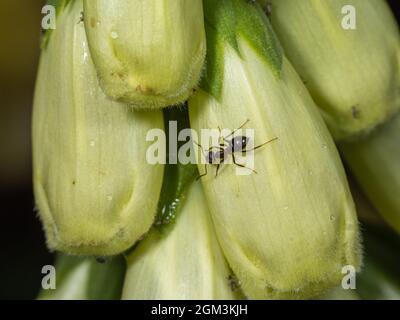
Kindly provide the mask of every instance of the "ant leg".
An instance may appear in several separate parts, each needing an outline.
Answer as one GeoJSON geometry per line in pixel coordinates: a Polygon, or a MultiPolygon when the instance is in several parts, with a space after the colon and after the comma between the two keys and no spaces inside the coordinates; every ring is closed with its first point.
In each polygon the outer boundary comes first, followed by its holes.
{"type": "Polygon", "coordinates": [[[226,160],[224,159],[219,163],[217,165],[215,177],[217,177],[219,170],[224,162],[226,160]]]}
{"type": "MultiPolygon", "coordinates": [[[[207,157],[205,152],[204,151],[203,147],[198,142],[194,141],[193,142],[198,146],[199,146],[202,152],[203,156],[206,161],[204,168],[205,168],[205,173],[199,175],[196,179],[196,181],[203,177],[204,176],[206,176],[208,174],[207,169],[207,157]]],[[[209,149],[215,148],[213,147],[212,147],[207,150],[208,153],[211,150],[209,149]]],[[[216,148],[218,148],[218,147],[214,147],[216,148]]]]}
{"type": "Polygon", "coordinates": [[[221,165],[220,162],[217,166],[216,170],[215,177],[217,177],[219,169],[221,165]]]}
{"type": "MultiPolygon", "coordinates": [[[[222,165],[225,161],[225,156],[223,159],[222,157],[221,163],[220,161],[217,165],[215,176],[216,178],[218,175],[219,169],[220,169],[222,165]]],[[[221,151],[225,151],[225,150],[224,148],[220,148],[221,151]]]]}
{"type": "Polygon", "coordinates": [[[276,137],[272,139],[253,148],[248,150],[243,150],[244,153],[248,152],[253,151],[262,147],[267,144],[276,140],[278,140],[278,138],[276,137]]]}
{"type": "Polygon", "coordinates": [[[196,178],[196,181],[202,178],[202,177],[207,175],[207,165],[205,165],[205,173],[204,173],[200,175],[196,178]]]}
{"type": "Polygon", "coordinates": [[[204,157],[206,158],[204,150],[202,146],[203,145],[201,145],[197,142],[193,140],[194,143],[199,147],[200,147],[200,148],[202,152],[204,157]]]}
{"type": "Polygon", "coordinates": [[[200,148],[203,153],[203,155],[204,153],[205,155],[204,150],[203,146],[196,141],[193,140],[194,143],[199,147],[200,147],[200,148]]]}
{"type": "Polygon", "coordinates": [[[245,165],[237,163],[236,160],[234,153],[232,153],[233,163],[238,166],[244,168],[245,168],[252,171],[253,172],[257,174],[257,171],[248,167],[245,166],[245,165]]]}
{"type": "MultiPolygon", "coordinates": [[[[203,145],[201,145],[197,142],[193,140],[194,143],[199,147],[200,147],[200,148],[203,155],[203,157],[206,161],[207,159],[207,157],[205,152],[202,146],[203,145]]],[[[210,149],[207,151],[208,152],[210,149]]],[[[207,164],[207,161],[206,162],[207,164]]]]}

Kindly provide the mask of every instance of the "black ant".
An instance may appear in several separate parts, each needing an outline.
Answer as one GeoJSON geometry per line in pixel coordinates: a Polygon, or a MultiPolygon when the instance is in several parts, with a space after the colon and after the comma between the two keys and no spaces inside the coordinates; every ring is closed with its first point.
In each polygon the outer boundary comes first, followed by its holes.
{"type": "Polygon", "coordinates": [[[82,11],[81,10],[79,20],[77,24],[83,23],[84,21],[84,12],[82,11]]]}
{"type": "MultiPolygon", "coordinates": [[[[215,177],[217,176],[221,165],[225,162],[227,156],[232,155],[233,163],[238,166],[251,170],[255,173],[257,173],[254,169],[249,168],[242,164],[236,162],[235,152],[248,152],[256,150],[269,143],[278,139],[277,137],[276,137],[253,148],[249,150],[246,150],[246,146],[249,144],[250,138],[246,136],[237,136],[232,138],[228,141],[228,137],[230,137],[236,132],[244,127],[250,120],[248,118],[241,126],[233,131],[227,136],[223,138],[223,143],[219,142],[219,146],[213,146],[208,149],[206,154],[202,146],[196,142],[195,143],[200,147],[205,158],[207,162],[205,166],[205,173],[196,178],[199,179],[207,175],[207,164],[213,165],[217,165],[215,177]],[[217,151],[212,151],[213,149],[217,149],[217,151]]],[[[220,133],[221,135],[221,130],[218,126],[220,133]]]]}

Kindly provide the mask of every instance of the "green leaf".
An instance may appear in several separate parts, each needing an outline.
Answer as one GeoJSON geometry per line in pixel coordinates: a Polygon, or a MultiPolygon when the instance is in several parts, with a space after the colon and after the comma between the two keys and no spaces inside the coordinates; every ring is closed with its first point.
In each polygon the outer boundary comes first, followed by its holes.
{"type": "Polygon", "coordinates": [[[264,58],[266,62],[278,78],[280,75],[282,64],[282,50],[278,40],[267,17],[259,4],[243,0],[234,0],[239,19],[237,24],[238,32],[260,56],[264,58]]]}
{"type": "MultiPolygon", "coordinates": [[[[45,4],[55,7],[56,11],[56,17],[58,17],[61,13],[73,0],[47,0],[45,4]]],[[[42,50],[46,48],[53,30],[51,29],[47,29],[49,30],[44,30],[44,33],[41,40],[41,48],[42,50]]]]}
{"type": "Polygon", "coordinates": [[[65,254],[57,254],[55,267],[56,273],[56,289],[52,290],[46,290],[42,289],[38,297],[39,300],[120,300],[123,286],[126,269],[126,259],[121,255],[115,256],[100,263],[94,258],[87,258],[74,256],[70,256],[65,254]]]}
{"type": "Polygon", "coordinates": [[[218,100],[222,90],[222,86],[224,78],[224,54],[226,44],[230,46],[241,56],[238,42],[240,38],[247,42],[259,55],[272,70],[277,77],[280,77],[282,65],[282,50],[280,45],[265,14],[259,4],[248,0],[204,0],[205,21],[207,38],[207,53],[206,76],[202,79],[201,88],[212,95],[218,100]]]}
{"type": "MultiPolygon", "coordinates": [[[[157,215],[156,214],[155,226],[161,233],[168,232],[170,226],[173,225],[186,198],[187,189],[194,180],[198,174],[198,170],[196,164],[181,164],[178,160],[178,164],[167,164],[165,168],[164,175],[163,184],[159,201],[157,215]]],[[[186,106],[182,108],[171,108],[164,111],[165,126],[167,135],[169,135],[168,124],[169,121],[177,121],[177,125],[178,133],[179,131],[190,127],[187,108],[186,106]]],[[[177,144],[179,149],[185,142],[178,141],[177,144]]],[[[167,151],[169,155],[169,146],[167,143],[167,151]]]]}
{"type": "Polygon", "coordinates": [[[235,30],[236,14],[235,9],[231,0],[225,0],[215,1],[207,0],[204,2],[205,20],[205,26],[207,38],[207,51],[206,76],[204,77],[200,86],[206,91],[218,98],[222,90],[223,75],[224,69],[224,46],[226,42],[239,53],[239,52],[235,30]]]}
{"type": "Polygon", "coordinates": [[[357,292],[363,299],[370,300],[396,300],[400,299],[400,276],[398,271],[400,263],[400,240],[397,234],[383,227],[364,226],[363,230],[364,248],[365,254],[363,270],[357,276],[357,292]]]}
{"type": "Polygon", "coordinates": [[[126,269],[126,260],[122,255],[118,255],[102,263],[96,261],[92,261],[87,286],[87,295],[90,300],[120,300],[121,298],[125,275],[126,269]]]}

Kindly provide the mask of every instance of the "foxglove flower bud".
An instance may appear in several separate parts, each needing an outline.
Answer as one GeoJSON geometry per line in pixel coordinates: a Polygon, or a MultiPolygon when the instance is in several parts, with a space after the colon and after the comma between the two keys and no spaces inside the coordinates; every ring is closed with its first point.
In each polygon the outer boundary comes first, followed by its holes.
{"type": "Polygon", "coordinates": [[[399,195],[400,185],[400,113],[391,120],[376,129],[367,136],[357,140],[358,141],[342,142],[339,146],[345,159],[362,188],[387,223],[400,233],[400,199],[399,195]]]}
{"type": "MultiPolygon", "coordinates": [[[[286,58],[282,54],[265,16],[259,6],[244,0],[205,0],[208,39],[217,50],[209,53],[206,78],[202,88],[189,101],[190,123],[196,131],[207,128],[238,128],[246,119],[250,120],[245,128],[254,129],[254,147],[277,137],[274,141],[253,152],[256,174],[238,176],[234,165],[226,165],[215,178],[214,171],[201,178],[220,244],[229,263],[240,282],[244,293],[250,298],[300,298],[313,297],[327,289],[340,284],[342,277],[342,267],[349,264],[358,269],[360,258],[357,219],[343,168],[333,141],[314,103],[300,79],[286,58]]],[[[204,165],[199,165],[199,170],[204,173],[204,165]]]]}
{"type": "Polygon", "coordinates": [[[199,81],[206,50],[203,10],[201,0],[128,0],[84,0],[84,6],[85,26],[92,57],[96,67],[101,86],[109,97],[127,102],[138,108],[158,108],[177,104],[185,101],[197,85],[199,81]]]}
{"type": "Polygon", "coordinates": [[[59,16],[57,29],[53,31],[41,57],[34,102],[33,121],[33,165],[34,185],[36,202],[46,235],[49,248],[77,255],[115,255],[127,249],[150,228],[154,218],[162,182],[163,166],[159,165],[151,166],[146,162],[146,132],[153,128],[163,128],[162,112],[135,112],[126,105],[109,99],[99,87],[96,75],[87,44],[83,23],[79,23],[82,6],[82,0],[71,1],[59,16]]]}
{"type": "Polygon", "coordinates": [[[133,252],[128,258],[128,264],[123,293],[123,299],[150,300],[179,299],[186,300],[221,299],[225,300],[239,297],[239,289],[235,280],[228,267],[215,235],[213,226],[200,184],[196,183],[189,189],[188,197],[171,230],[166,234],[162,233],[157,229],[152,230],[147,237],[133,252]]]}
{"type": "Polygon", "coordinates": [[[390,118],[400,107],[400,40],[398,26],[385,0],[310,0],[304,1],[282,0],[271,0],[271,22],[289,59],[306,84],[314,100],[319,107],[335,139],[346,139],[358,134],[367,132],[390,118]]]}

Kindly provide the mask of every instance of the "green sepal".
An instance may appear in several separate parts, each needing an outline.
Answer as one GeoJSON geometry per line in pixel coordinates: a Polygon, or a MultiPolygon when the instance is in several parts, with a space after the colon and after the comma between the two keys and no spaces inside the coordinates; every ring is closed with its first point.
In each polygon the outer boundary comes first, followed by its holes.
{"type": "MultiPolygon", "coordinates": [[[[187,190],[198,174],[198,170],[196,164],[183,164],[179,162],[176,164],[166,164],[164,172],[163,184],[158,205],[157,213],[155,221],[155,227],[162,233],[169,231],[169,227],[173,225],[185,200],[186,196],[187,190]]],[[[190,128],[187,107],[186,105],[182,108],[177,107],[164,110],[164,119],[167,136],[169,136],[168,121],[177,121],[177,126],[178,132],[184,129],[190,128]]],[[[186,142],[177,141],[178,148],[186,142]]],[[[167,142],[167,154],[169,154],[169,146],[167,142]]]]}
{"type": "MultiPolygon", "coordinates": [[[[73,0],[47,0],[45,5],[50,5],[56,8],[56,16],[57,18],[60,14],[73,0]]],[[[41,49],[43,50],[46,48],[53,30],[51,29],[47,29],[49,30],[43,30],[43,35],[41,41],[41,49]]]]}
{"type": "Polygon", "coordinates": [[[357,292],[362,299],[367,300],[400,300],[400,276],[398,271],[398,267],[400,263],[400,257],[398,253],[400,252],[400,240],[397,234],[391,230],[381,226],[377,227],[364,225],[363,235],[365,254],[364,265],[362,271],[357,276],[357,292]]]}
{"type": "Polygon", "coordinates": [[[282,50],[278,40],[273,31],[268,19],[259,4],[255,2],[244,0],[204,0],[205,21],[207,38],[207,62],[205,76],[202,81],[201,88],[218,99],[221,94],[224,75],[224,46],[228,44],[241,56],[238,42],[239,38],[244,40],[262,57],[266,64],[270,67],[278,79],[280,77],[283,58],[282,50]]]}

